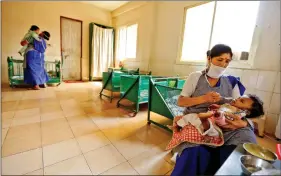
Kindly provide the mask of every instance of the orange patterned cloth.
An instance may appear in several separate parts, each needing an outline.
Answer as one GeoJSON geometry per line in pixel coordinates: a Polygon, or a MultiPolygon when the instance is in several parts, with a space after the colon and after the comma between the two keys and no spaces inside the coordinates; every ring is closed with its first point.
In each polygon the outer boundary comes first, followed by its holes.
{"type": "Polygon", "coordinates": [[[198,144],[203,144],[215,146],[221,146],[224,144],[224,140],[222,131],[213,123],[215,128],[218,130],[219,134],[219,136],[213,136],[203,135],[193,126],[189,124],[189,125],[184,126],[181,130],[177,130],[177,126],[176,122],[184,116],[179,116],[175,118],[173,122],[173,135],[171,140],[166,148],[166,150],[168,150],[172,149],[182,143],[185,142],[193,143],[198,144]]]}

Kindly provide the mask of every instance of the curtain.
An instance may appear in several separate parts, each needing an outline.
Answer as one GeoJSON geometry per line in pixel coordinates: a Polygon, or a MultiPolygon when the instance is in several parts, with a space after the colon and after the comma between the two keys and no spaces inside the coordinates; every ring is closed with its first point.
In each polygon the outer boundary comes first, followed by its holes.
{"type": "Polygon", "coordinates": [[[113,31],[114,32],[112,28],[101,27],[95,24],[93,26],[91,38],[90,51],[90,81],[94,78],[101,78],[102,76],[102,72],[103,72],[107,71],[108,67],[112,67],[113,65],[113,55],[114,35],[113,31]]]}
{"type": "Polygon", "coordinates": [[[117,29],[117,34],[116,51],[116,59],[119,61],[121,61],[126,58],[126,40],[127,36],[126,33],[127,31],[125,27],[124,27],[117,29]]]}
{"type": "Polygon", "coordinates": [[[125,59],[132,58],[136,58],[137,39],[137,34],[138,24],[134,24],[126,27],[122,27],[118,29],[117,28],[117,33],[116,52],[116,57],[117,61],[122,61],[125,59]]]}

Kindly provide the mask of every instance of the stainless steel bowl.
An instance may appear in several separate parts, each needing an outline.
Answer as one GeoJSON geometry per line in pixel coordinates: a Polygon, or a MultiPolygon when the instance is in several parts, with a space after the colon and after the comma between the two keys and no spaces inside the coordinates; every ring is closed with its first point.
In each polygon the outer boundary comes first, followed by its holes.
{"type": "Polygon", "coordinates": [[[250,154],[267,161],[271,163],[274,163],[277,159],[277,155],[273,152],[257,144],[249,143],[244,143],[243,146],[244,149],[250,154]]]}
{"type": "Polygon", "coordinates": [[[273,165],[266,161],[257,157],[250,155],[243,155],[240,158],[241,169],[242,168],[244,174],[249,175],[250,175],[255,172],[259,171],[263,169],[274,169],[273,165]]]}

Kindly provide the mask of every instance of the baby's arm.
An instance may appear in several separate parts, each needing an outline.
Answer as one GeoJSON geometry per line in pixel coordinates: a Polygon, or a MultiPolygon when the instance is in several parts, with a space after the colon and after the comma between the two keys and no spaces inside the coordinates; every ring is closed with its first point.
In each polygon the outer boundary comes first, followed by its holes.
{"type": "Polygon", "coordinates": [[[216,110],[220,108],[222,106],[217,104],[213,104],[209,106],[209,110],[216,110]]]}
{"type": "Polygon", "coordinates": [[[209,111],[205,113],[199,113],[198,116],[200,119],[201,120],[205,120],[213,116],[213,112],[209,111]]]}
{"type": "Polygon", "coordinates": [[[32,32],[32,36],[35,40],[40,41],[41,41],[41,38],[40,40],[39,35],[34,32],[32,32]]]}

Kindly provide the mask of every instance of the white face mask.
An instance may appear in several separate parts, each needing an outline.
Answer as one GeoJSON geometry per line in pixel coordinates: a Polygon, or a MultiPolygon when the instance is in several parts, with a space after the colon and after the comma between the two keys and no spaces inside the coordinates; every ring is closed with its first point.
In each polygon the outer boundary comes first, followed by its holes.
{"type": "Polygon", "coordinates": [[[226,69],[226,68],[221,67],[214,65],[211,63],[210,66],[209,71],[208,69],[207,75],[212,78],[218,78],[222,76],[226,69]]]}

